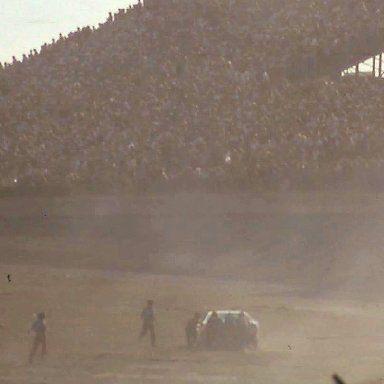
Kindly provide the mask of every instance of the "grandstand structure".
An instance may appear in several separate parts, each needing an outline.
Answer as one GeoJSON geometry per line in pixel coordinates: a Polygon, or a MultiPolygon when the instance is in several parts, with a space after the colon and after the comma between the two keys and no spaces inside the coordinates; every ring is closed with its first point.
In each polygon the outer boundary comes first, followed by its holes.
{"type": "Polygon", "coordinates": [[[375,56],[373,73],[381,75],[384,44],[384,4],[377,0],[145,0],[143,4],[120,10],[97,28],[85,27],[25,55],[22,60],[0,67],[0,190],[95,190],[107,190],[111,187],[130,191],[204,188],[220,190],[250,188],[316,188],[349,177],[352,173],[380,169],[384,160],[383,112],[379,101],[383,96],[382,84],[363,78],[347,78],[340,76],[344,71],[375,56]]]}
{"type": "Polygon", "coordinates": [[[349,68],[354,68],[357,75],[360,71],[360,66],[368,63],[370,60],[372,63],[372,72],[373,76],[382,77],[383,69],[384,36],[384,29],[381,28],[373,32],[369,31],[366,35],[352,38],[343,49],[342,49],[333,57],[326,58],[324,63],[320,60],[319,65],[322,69],[319,74],[326,74],[332,72],[332,71],[336,73],[342,72],[349,68]]]}
{"type": "Polygon", "coordinates": [[[381,52],[380,54],[370,58],[363,62],[357,64],[352,67],[348,68],[342,72],[342,76],[371,76],[377,78],[383,78],[384,74],[383,59],[383,55],[381,52]]]}
{"type": "MultiPolygon", "coordinates": [[[[302,57],[288,66],[287,71],[287,75],[291,80],[307,78],[314,78],[324,76],[338,77],[353,68],[356,74],[360,73],[359,67],[371,59],[372,61],[372,73],[381,77],[382,73],[382,54],[384,51],[384,27],[374,28],[367,26],[367,30],[360,34],[354,34],[349,37],[328,52],[315,52],[310,56],[302,57]]],[[[151,9],[159,9],[165,7],[180,7],[180,5],[186,9],[197,1],[183,0],[145,0],[143,5],[151,9]]],[[[238,1],[232,1],[240,7],[247,1],[242,0],[238,1]]]]}
{"type": "Polygon", "coordinates": [[[333,73],[350,73],[352,72],[357,75],[361,74],[361,68],[363,68],[363,73],[371,73],[373,77],[383,77],[383,63],[384,41],[384,29],[381,28],[373,32],[369,31],[366,35],[351,39],[351,41],[347,43],[345,47],[332,57],[326,58],[325,63],[320,60],[319,65],[321,69],[317,75],[333,73]]]}

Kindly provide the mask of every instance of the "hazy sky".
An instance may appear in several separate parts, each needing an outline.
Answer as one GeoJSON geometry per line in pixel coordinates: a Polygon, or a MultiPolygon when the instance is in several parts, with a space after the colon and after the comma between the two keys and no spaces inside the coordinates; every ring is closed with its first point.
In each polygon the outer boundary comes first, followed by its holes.
{"type": "Polygon", "coordinates": [[[0,62],[10,61],[12,56],[19,56],[23,53],[29,52],[30,49],[39,47],[45,42],[49,42],[53,37],[57,37],[60,32],[67,33],[77,28],[77,26],[96,25],[106,19],[109,11],[114,11],[120,8],[127,7],[132,3],[136,3],[136,0],[0,0],[0,62]]]}

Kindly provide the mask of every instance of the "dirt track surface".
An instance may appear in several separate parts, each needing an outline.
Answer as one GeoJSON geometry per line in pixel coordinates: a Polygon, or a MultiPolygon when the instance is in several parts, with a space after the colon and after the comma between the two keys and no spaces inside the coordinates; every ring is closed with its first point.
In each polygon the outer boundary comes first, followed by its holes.
{"type": "Polygon", "coordinates": [[[1,282],[1,320],[4,326],[1,332],[0,372],[3,383],[135,383],[271,383],[327,383],[331,373],[338,371],[352,382],[358,382],[370,377],[381,377],[384,348],[384,305],[379,305],[293,297],[279,286],[259,287],[250,283],[200,278],[80,270],[9,266],[2,266],[2,271],[12,274],[12,283],[1,282]],[[262,328],[260,350],[241,353],[190,351],[184,348],[183,326],[193,310],[221,307],[244,307],[259,320],[262,328]],[[48,357],[42,362],[39,357],[31,367],[27,362],[27,353],[32,338],[28,331],[32,313],[41,309],[46,309],[48,321],[48,357]],[[138,341],[137,336],[140,326],[138,314],[146,297],[155,297],[158,313],[158,348],[151,350],[148,340],[138,341]]]}
{"type": "Polygon", "coordinates": [[[381,197],[354,197],[347,201],[315,197],[296,200],[235,200],[186,196],[167,199],[122,201],[114,199],[12,199],[0,201],[1,256],[0,303],[0,383],[30,384],[93,383],[293,383],[329,383],[332,372],[339,372],[350,383],[360,383],[383,376],[382,357],[384,353],[384,303],[381,299],[381,197]],[[214,308],[244,308],[261,323],[261,342],[258,351],[230,352],[189,351],[185,348],[183,330],[186,320],[197,310],[203,311],[214,308]],[[29,331],[32,314],[42,310],[48,314],[48,357],[29,366],[27,359],[32,337],[29,331]],[[158,348],[151,350],[149,340],[137,341],[140,325],[139,314],[147,297],[155,299],[158,316],[158,348]]]}

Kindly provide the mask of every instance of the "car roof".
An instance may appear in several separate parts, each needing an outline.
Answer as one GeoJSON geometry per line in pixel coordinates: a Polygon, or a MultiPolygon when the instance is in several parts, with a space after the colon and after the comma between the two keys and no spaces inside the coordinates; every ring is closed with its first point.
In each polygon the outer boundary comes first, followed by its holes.
{"type": "Polygon", "coordinates": [[[209,311],[207,312],[203,322],[207,321],[209,319],[213,312],[215,312],[218,314],[219,318],[223,319],[228,315],[232,315],[237,316],[241,314],[239,313],[244,313],[247,318],[252,319],[253,319],[247,312],[240,310],[217,310],[213,311],[209,311]]]}
{"type": "Polygon", "coordinates": [[[223,314],[232,314],[237,315],[243,312],[243,313],[247,313],[245,311],[239,310],[216,310],[214,311],[208,311],[206,315],[211,314],[214,312],[216,312],[218,315],[223,314]]]}

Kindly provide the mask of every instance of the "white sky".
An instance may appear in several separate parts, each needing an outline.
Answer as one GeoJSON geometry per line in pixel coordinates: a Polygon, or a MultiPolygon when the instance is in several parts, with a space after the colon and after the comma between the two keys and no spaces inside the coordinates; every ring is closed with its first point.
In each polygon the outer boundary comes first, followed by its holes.
{"type": "Polygon", "coordinates": [[[106,19],[109,11],[114,11],[120,8],[128,7],[129,4],[136,3],[136,0],[0,0],[0,62],[10,61],[13,55],[19,57],[24,53],[28,53],[31,48],[38,48],[45,42],[50,42],[52,38],[57,38],[60,32],[66,34],[79,26],[96,25],[106,19]]]}

